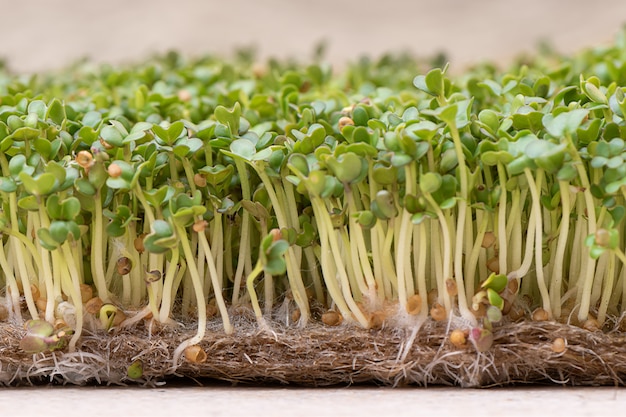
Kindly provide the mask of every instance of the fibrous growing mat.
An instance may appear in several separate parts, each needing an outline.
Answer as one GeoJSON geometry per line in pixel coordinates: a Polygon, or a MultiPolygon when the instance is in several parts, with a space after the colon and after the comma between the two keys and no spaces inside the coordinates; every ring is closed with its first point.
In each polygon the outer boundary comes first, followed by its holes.
{"type": "Polygon", "coordinates": [[[344,385],[366,383],[394,386],[454,385],[464,387],[486,387],[533,383],[567,385],[623,385],[626,374],[626,335],[616,327],[606,334],[600,331],[592,332],[573,326],[547,322],[521,322],[503,324],[494,333],[494,344],[488,352],[478,353],[471,347],[460,349],[448,343],[445,323],[431,322],[422,328],[407,350],[411,332],[391,329],[368,330],[345,326],[331,328],[314,323],[303,330],[292,327],[276,326],[273,332],[260,332],[252,321],[241,319],[238,324],[239,331],[233,335],[225,335],[216,322],[210,326],[200,346],[206,354],[206,360],[200,364],[184,360],[174,369],[171,361],[174,348],[194,332],[152,329],[150,336],[145,326],[104,337],[100,335],[85,336],[79,353],[26,354],[7,347],[16,344],[23,333],[7,326],[0,327],[1,356],[0,383],[10,385],[53,383],[58,384],[137,384],[155,386],[179,378],[249,383],[292,384],[308,386],[344,385]],[[129,367],[140,362],[143,370],[142,376],[135,378],[129,377],[129,367]],[[560,338],[567,345],[561,349],[560,338]]]}

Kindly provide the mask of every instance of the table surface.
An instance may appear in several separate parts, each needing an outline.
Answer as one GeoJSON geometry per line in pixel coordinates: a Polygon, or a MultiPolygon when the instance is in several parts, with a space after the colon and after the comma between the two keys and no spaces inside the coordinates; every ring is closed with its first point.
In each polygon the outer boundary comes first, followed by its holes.
{"type": "Polygon", "coordinates": [[[324,416],[328,415],[347,416],[444,416],[448,415],[477,416],[598,416],[619,415],[626,407],[626,389],[610,387],[595,388],[563,387],[524,387],[489,389],[468,389],[435,387],[423,388],[397,388],[361,387],[312,389],[283,387],[233,387],[221,385],[200,386],[182,386],[178,385],[155,388],[95,387],[70,387],[0,388],[0,416],[64,416],[108,416],[223,416],[227,417],[246,416],[324,416]]]}

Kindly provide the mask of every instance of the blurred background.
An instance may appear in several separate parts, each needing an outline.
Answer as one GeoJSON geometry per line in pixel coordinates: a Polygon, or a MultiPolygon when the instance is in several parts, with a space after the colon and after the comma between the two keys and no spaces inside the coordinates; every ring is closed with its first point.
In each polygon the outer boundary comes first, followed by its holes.
{"type": "Polygon", "coordinates": [[[490,59],[504,65],[520,54],[532,52],[540,42],[546,42],[560,52],[571,53],[582,48],[610,43],[626,21],[626,0],[604,0],[596,3],[585,0],[414,0],[357,1],[325,0],[306,1],[298,0],[174,0],[0,0],[0,55],[15,72],[33,72],[64,67],[84,57],[100,62],[120,63],[138,61],[152,54],[175,50],[191,56],[214,53],[228,56],[237,47],[255,47],[260,56],[308,58],[321,40],[327,43],[326,59],[338,66],[363,55],[375,57],[389,51],[406,51],[426,57],[445,52],[454,72],[470,64],[490,59]]]}

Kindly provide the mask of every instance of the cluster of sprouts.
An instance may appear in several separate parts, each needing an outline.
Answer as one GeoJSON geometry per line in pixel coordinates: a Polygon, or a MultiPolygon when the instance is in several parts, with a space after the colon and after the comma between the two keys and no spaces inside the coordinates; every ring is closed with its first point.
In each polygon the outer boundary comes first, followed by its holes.
{"type": "Polygon", "coordinates": [[[232,63],[210,58],[187,63],[174,53],[138,67],[119,70],[82,64],[52,78],[3,75],[0,81],[0,258],[3,317],[17,323],[30,320],[22,349],[35,352],[64,348],[77,349],[83,330],[101,333],[149,319],[164,324],[195,321],[198,333],[179,347],[176,356],[202,340],[209,319],[221,320],[225,334],[237,331],[230,320],[238,307],[251,307],[261,328],[269,328],[278,306],[288,305],[291,325],[305,326],[313,320],[375,328],[390,324],[417,328],[428,319],[454,321],[451,343],[462,347],[471,340],[479,351],[490,348],[492,327],[504,319],[558,320],[600,330],[608,315],[619,316],[626,308],[625,204],[626,192],[626,51],[619,41],[613,48],[592,51],[557,64],[540,58],[503,74],[486,65],[455,78],[439,67],[428,71],[407,57],[385,57],[377,62],[364,60],[336,76],[323,63],[304,66],[274,62],[255,67],[245,53],[232,63]]]}

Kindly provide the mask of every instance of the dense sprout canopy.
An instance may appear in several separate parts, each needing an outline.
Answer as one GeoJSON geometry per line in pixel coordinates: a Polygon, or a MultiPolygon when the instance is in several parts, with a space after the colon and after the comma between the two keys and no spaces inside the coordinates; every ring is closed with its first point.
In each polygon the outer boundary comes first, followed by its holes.
{"type": "Polygon", "coordinates": [[[59,73],[22,76],[0,73],[0,244],[0,285],[5,319],[20,323],[29,320],[20,348],[29,352],[79,348],[83,331],[103,334],[147,319],[166,324],[196,321],[198,334],[178,345],[173,361],[202,340],[209,320],[220,320],[225,333],[236,331],[231,318],[250,307],[261,329],[269,331],[277,320],[289,325],[353,323],[366,329],[392,325],[418,330],[427,321],[449,321],[459,346],[488,352],[494,328],[507,319],[558,320],[600,330],[608,317],[619,317],[626,307],[626,263],[624,235],[626,184],[626,50],[621,37],[613,46],[590,50],[568,59],[552,53],[521,61],[506,72],[485,64],[453,77],[447,68],[393,54],[376,60],[363,59],[336,73],[325,63],[258,62],[246,52],[229,61],[212,57],[188,60],[174,53],[129,67],[95,66],[85,61],[59,73]]]}

